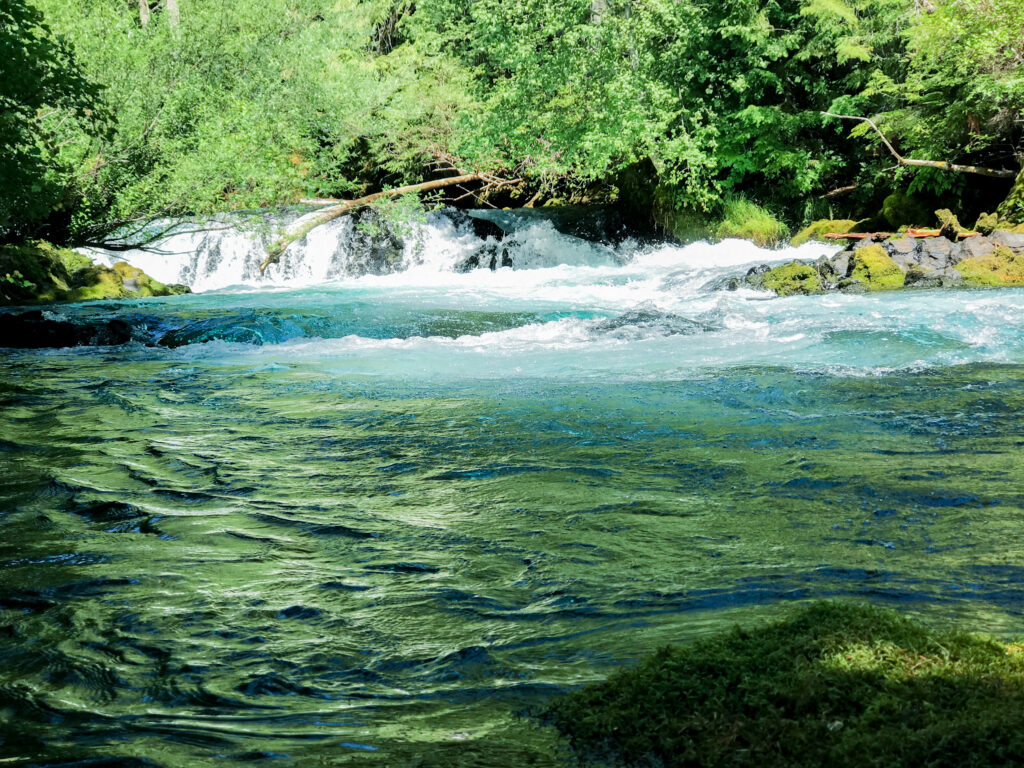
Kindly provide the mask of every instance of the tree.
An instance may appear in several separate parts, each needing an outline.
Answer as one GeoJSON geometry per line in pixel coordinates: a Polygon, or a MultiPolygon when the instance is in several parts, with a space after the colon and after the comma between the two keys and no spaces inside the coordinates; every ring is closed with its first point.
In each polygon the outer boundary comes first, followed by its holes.
{"type": "Polygon", "coordinates": [[[96,136],[102,129],[102,110],[99,87],[83,75],[68,44],[52,34],[41,13],[23,0],[0,0],[0,242],[8,242],[46,231],[49,219],[55,211],[68,205],[69,181],[72,170],[59,160],[58,131],[69,124],[77,124],[86,135],[96,136]]]}

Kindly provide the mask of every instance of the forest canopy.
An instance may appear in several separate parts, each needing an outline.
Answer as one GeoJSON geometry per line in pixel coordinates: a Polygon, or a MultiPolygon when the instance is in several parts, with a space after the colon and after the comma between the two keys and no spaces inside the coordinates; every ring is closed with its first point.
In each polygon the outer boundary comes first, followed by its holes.
{"type": "Polygon", "coordinates": [[[524,179],[501,203],[628,194],[647,208],[704,215],[740,198],[755,201],[788,221],[874,215],[893,194],[921,205],[992,211],[1009,190],[1009,182],[896,166],[869,129],[822,116],[823,111],[872,117],[903,155],[1015,170],[1021,165],[1024,95],[1024,7],[1016,0],[641,0],[566,0],[560,3],[488,0],[160,0],[0,0],[0,47],[18,51],[19,61],[4,55],[2,86],[4,160],[0,241],[39,236],[70,243],[99,243],[126,225],[161,216],[186,216],[290,204],[307,197],[350,197],[433,178],[442,165],[524,179]]]}

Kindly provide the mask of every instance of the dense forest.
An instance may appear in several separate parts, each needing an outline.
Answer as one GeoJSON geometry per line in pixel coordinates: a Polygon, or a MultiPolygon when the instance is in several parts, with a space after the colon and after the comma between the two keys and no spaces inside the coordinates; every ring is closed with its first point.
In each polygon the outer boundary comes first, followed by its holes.
{"type": "MultiPolygon", "coordinates": [[[[500,174],[519,183],[493,191],[499,206],[618,199],[680,234],[709,222],[763,216],[794,226],[815,218],[887,218],[890,225],[928,223],[935,207],[953,208],[967,218],[995,209],[1010,191],[1012,179],[899,166],[869,126],[825,116],[822,112],[871,117],[904,157],[947,161],[1016,172],[1024,145],[1024,7],[1016,0],[741,0],[713,4],[690,0],[572,0],[559,4],[486,0],[228,0],[212,4],[189,0],[4,0],[0,9],[0,76],[3,117],[0,123],[0,241],[42,238],[67,245],[110,242],[129,225],[154,218],[280,206],[310,197],[349,197],[434,178],[454,168],[500,174]]],[[[1004,216],[1020,216],[1019,202],[1004,206],[1004,216]]]]}

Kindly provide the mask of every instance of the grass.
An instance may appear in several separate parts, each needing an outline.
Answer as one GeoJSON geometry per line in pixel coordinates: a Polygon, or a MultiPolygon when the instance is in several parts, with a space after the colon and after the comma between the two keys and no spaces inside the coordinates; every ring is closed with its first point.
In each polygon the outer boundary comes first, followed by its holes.
{"type": "Polygon", "coordinates": [[[844,767],[971,768],[1018,765],[1024,762],[1024,648],[964,633],[939,633],[886,609],[839,603],[817,603],[798,610],[787,620],[751,629],[740,629],[686,646],[664,648],[628,670],[556,700],[545,715],[568,740],[580,760],[620,766],[748,766],[760,768],[844,767]]]}
{"type": "Polygon", "coordinates": [[[749,240],[762,247],[775,247],[789,235],[788,227],[764,208],[743,198],[734,197],[726,200],[722,220],[718,225],[715,233],[718,238],[737,238],[749,240]]]}

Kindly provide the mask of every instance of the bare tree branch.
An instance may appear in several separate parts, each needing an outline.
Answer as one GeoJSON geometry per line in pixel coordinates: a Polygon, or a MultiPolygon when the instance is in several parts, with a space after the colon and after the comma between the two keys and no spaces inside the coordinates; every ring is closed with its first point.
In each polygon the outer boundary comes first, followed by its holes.
{"type": "Polygon", "coordinates": [[[839,119],[856,121],[868,124],[878,135],[889,151],[901,166],[916,167],[930,167],[954,172],[980,175],[988,177],[1014,179],[1017,175],[1016,171],[1001,169],[993,169],[976,166],[959,165],[942,161],[921,160],[906,158],[899,154],[871,118],[854,116],[840,115],[828,112],[822,112],[823,115],[839,119]]]}

